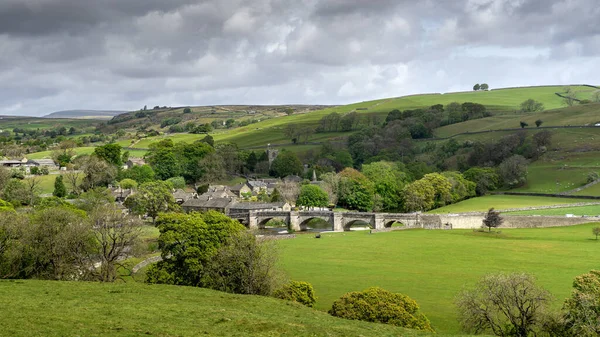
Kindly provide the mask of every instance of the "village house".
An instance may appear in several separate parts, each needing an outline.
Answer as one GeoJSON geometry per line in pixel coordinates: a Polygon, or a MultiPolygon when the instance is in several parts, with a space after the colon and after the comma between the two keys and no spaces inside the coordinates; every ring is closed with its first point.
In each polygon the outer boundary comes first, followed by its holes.
{"type": "Polygon", "coordinates": [[[129,158],[127,162],[125,163],[124,167],[125,169],[129,169],[133,167],[134,166],[141,166],[146,164],[144,159],[142,158],[129,158]]]}
{"type": "Polygon", "coordinates": [[[197,193],[193,192],[187,192],[182,189],[176,189],[172,194],[176,202],[181,205],[182,204],[186,201],[197,197],[197,193]]]}

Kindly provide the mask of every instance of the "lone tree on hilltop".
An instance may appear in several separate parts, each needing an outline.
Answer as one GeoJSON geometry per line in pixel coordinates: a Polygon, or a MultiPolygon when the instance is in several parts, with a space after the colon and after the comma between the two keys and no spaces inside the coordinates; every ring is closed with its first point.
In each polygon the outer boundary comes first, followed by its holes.
{"type": "Polygon", "coordinates": [[[476,84],[473,86],[473,90],[476,91],[480,90],[481,87],[480,84],[476,84]]]}
{"type": "Polygon", "coordinates": [[[490,232],[491,232],[491,228],[496,228],[500,226],[503,222],[505,220],[500,216],[500,212],[494,210],[494,208],[490,208],[486,214],[486,215],[482,222],[485,227],[488,227],[489,231],[490,232]]]}
{"type": "Polygon", "coordinates": [[[528,124],[526,122],[522,121],[520,123],[521,128],[524,128],[528,126],[528,124]]]}
{"type": "Polygon", "coordinates": [[[488,91],[487,90],[489,89],[489,85],[487,83],[484,83],[480,84],[480,90],[488,91]]]}

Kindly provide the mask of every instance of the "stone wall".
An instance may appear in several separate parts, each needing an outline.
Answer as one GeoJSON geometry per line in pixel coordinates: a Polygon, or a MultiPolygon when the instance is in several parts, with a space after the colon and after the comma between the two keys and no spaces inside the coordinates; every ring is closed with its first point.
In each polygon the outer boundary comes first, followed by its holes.
{"type": "MultiPolygon", "coordinates": [[[[503,215],[504,222],[500,228],[541,228],[548,227],[569,226],[593,222],[600,222],[600,217],[577,217],[555,216],[545,216],[507,215],[503,215]]],[[[466,214],[452,214],[428,215],[428,221],[423,220],[423,228],[434,226],[436,222],[442,224],[450,223],[453,229],[473,229],[482,227],[482,221],[485,217],[485,213],[470,213],[466,214]],[[439,222],[433,220],[434,216],[439,217],[439,222]]]]}

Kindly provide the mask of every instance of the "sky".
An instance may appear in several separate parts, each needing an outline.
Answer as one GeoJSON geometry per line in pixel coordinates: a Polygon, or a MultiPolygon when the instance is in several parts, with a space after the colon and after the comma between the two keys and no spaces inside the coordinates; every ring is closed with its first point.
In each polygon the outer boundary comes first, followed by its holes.
{"type": "Polygon", "coordinates": [[[471,90],[475,83],[488,83],[491,88],[530,85],[600,84],[600,1],[590,0],[168,0],[0,0],[0,115],[22,115],[41,116],[55,111],[76,109],[135,110],[143,107],[233,104],[346,104],[368,100],[421,93],[471,90]]]}

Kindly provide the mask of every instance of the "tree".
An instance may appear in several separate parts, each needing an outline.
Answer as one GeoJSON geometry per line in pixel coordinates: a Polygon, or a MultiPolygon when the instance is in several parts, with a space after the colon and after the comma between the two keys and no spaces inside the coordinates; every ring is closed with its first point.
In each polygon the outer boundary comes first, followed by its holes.
{"type": "Polygon", "coordinates": [[[373,199],[375,191],[373,183],[365,176],[357,170],[351,168],[347,168],[338,174],[340,178],[339,185],[339,192],[338,196],[340,204],[350,209],[362,211],[370,211],[373,207],[373,199]]]}
{"type": "Polygon", "coordinates": [[[576,101],[578,101],[576,97],[576,94],[571,87],[566,87],[564,88],[565,92],[564,92],[561,97],[563,97],[563,102],[569,107],[574,105],[576,101]]]}
{"type": "Polygon", "coordinates": [[[392,293],[381,288],[373,287],[360,292],[351,292],[347,293],[333,303],[332,307],[328,312],[333,316],[353,320],[360,320],[364,321],[388,324],[412,329],[432,332],[434,331],[425,315],[420,312],[418,303],[404,294],[392,293]]]}
{"type": "Polygon", "coordinates": [[[274,203],[276,202],[280,202],[284,201],[283,197],[280,193],[278,188],[275,188],[271,194],[270,197],[270,202],[274,203]]]}
{"type": "Polygon", "coordinates": [[[55,179],[54,186],[53,196],[61,198],[65,197],[67,193],[65,185],[63,181],[63,177],[62,175],[58,175],[55,179]]]}
{"type": "Polygon", "coordinates": [[[183,177],[173,177],[168,179],[165,181],[171,185],[173,189],[181,189],[185,188],[186,185],[185,180],[183,177]]]}
{"type": "Polygon", "coordinates": [[[284,177],[290,175],[302,175],[304,168],[301,161],[295,153],[290,151],[283,150],[279,154],[273,161],[271,165],[271,169],[274,176],[280,177],[284,177]]]}
{"type": "Polygon", "coordinates": [[[173,211],[180,209],[179,208],[172,194],[169,185],[165,182],[157,181],[155,182],[150,182],[140,185],[136,194],[136,199],[139,208],[143,210],[148,216],[152,218],[153,224],[155,224],[157,216],[162,212],[173,211]]]}
{"type": "Polygon", "coordinates": [[[489,89],[489,85],[487,83],[483,83],[481,84],[480,85],[480,89],[486,91],[489,89]]]}
{"type": "Polygon", "coordinates": [[[215,182],[224,180],[227,176],[226,169],[226,165],[224,160],[219,154],[215,153],[210,153],[200,160],[198,164],[202,172],[201,182],[210,184],[215,182]]]}
{"type": "Polygon", "coordinates": [[[134,255],[142,233],[142,223],[139,219],[127,216],[114,204],[106,204],[96,208],[90,213],[89,217],[92,223],[92,232],[95,238],[96,244],[95,254],[100,258],[100,264],[99,271],[95,271],[94,277],[103,282],[114,282],[117,278],[117,268],[121,266],[119,261],[126,259],[134,255]]]}
{"type": "Polygon", "coordinates": [[[156,180],[155,179],[155,174],[152,168],[148,165],[139,165],[141,166],[136,165],[126,170],[121,171],[120,177],[123,179],[127,178],[135,181],[139,184],[137,185],[156,180]]]}
{"type": "Polygon", "coordinates": [[[66,178],[67,183],[70,185],[71,192],[70,193],[74,195],[79,195],[80,191],[79,183],[81,182],[81,179],[83,175],[80,170],[71,170],[64,174],[63,177],[66,178]]]}
{"type": "Polygon", "coordinates": [[[256,166],[258,162],[258,159],[255,152],[253,150],[248,156],[246,160],[245,166],[248,171],[253,172],[255,171],[256,166]]]}
{"type": "Polygon", "coordinates": [[[504,219],[500,216],[500,212],[494,210],[494,208],[490,208],[486,214],[483,220],[482,219],[483,226],[488,227],[489,232],[491,232],[491,228],[496,228],[500,226],[503,223],[504,219]]]}
{"type": "Polygon", "coordinates": [[[28,178],[23,180],[24,183],[27,189],[28,197],[28,205],[34,205],[40,191],[40,185],[42,182],[41,178],[38,176],[32,176],[28,178]]]}
{"type": "Polygon", "coordinates": [[[300,188],[298,183],[291,181],[284,181],[279,184],[278,189],[280,193],[283,200],[291,205],[294,205],[297,199],[300,192],[300,188]]]}
{"type": "Polygon", "coordinates": [[[234,119],[227,119],[226,122],[226,124],[225,124],[227,128],[231,128],[233,125],[234,127],[235,121],[234,119]]]}
{"type": "Polygon", "coordinates": [[[476,195],[476,183],[466,179],[461,173],[452,171],[448,171],[441,174],[450,182],[451,186],[450,192],[451,196],[451,202],[455,203],[468,198],[472,197],[476,195]]]}
{"type": "Polygon", "coordinates": [[[534,143],[538,148],[543,146],[547,147],[551,145],[552,137],[552,132],[551,132],[547,130],[543,130],[545,131],[536,132],[538,133],[534,134],[533,139],[534,143]]]}
{"type": "Polygon", "coordinates": [[[308,307],[313,307],[316,302],[317,298],[313,287],[310,283],[306,282],[296,281],[290,281],[279,289],[276,290],[273,296],[277,298],[302,304],[308,307]]]}
{"type": "Polygon", "coordinates": [[[183,112],[184,114],[188,114],[192,112],[190,108],[189,107],[185,107],[187,108],[184,108],[183,112]]]}
{"type": "Polygon", "coordinates": [[[382,161],[369,164],[364,164],[362,168],[362,172],[369,180],[373,182],[375,189],[375,193],[381,197],[383,210],[388,211],[396,211],[401,208],[402,198],[402,190],[408,181],[407,175],[399,169],[397,165],[391,162],[382,161]]]}
{"type": "Polygon", "coordinates": [[[600,271],[593,270],[588,273],[576,277],[573,283],[573,289],[570,297],[566,299],[563,307],[565,311],[565,325],[569,336],[579,336],[590,337],[600,335],[600,301],[600,271]]]}
{"type": "Polygon", "coordinates": [[[498,174],[494,168],[487,168],[473,167],[463,173],[463,176],[476,184],[476,191],[477,195],[481,196],[487,194],[488,191],[492,191],[497,189],[500,185],[500,178],[498,174]]]}
{"type": "Polygon", "coordinates": [[[123,179],[119,182],[119,186],[123,189],[133,189],[137,188],[138,184],[135,180],[127,178],[123,179]]]}
{"type": "Polygon", "coordinates": [[[523,112],[534,112],[543,111],[544,107],[543,103],[534,100],[530,98],[524,101],[520,104],[521,110],[523,112]]]}
{"type": "Polygon", "coordinates": [[[476,84],[473,86],[473,90],[476,91],[480,90],[481,88],[480,84],[476,84]]]}
{"type": "Polygon", "coordinates": [[[8,181],[4,187],[2,194],[2,199],[6,200],[16,207],[28,204],[30,200],[29,192],[27,187],[21,180],[13,178],[8,181]]]}
{"type": "Polygon", "coordinates": [[[598,103],[596,102],[600,102],[600,90],[597,90],[593,92],[592,97],[592,101],[598,103]]]}
{"type": "Polygon", "coordinates": [[[535,123],[536,127],[540,127],[543,123],[544,122],[540,119],[536,120],[535,123]]]}
{"type": "Polygon", "coordinates": [[[94,150],[94,155],[110,164],[111,164],[117,167],[121,167],[123,165],[121,151],[122,147],[117,144],[108,144],[96,147],[94,150]]]}
{"type": "Polygon", "coordinates": [[[525,184],[527,180],[527,160],[523,156],[517,155],[513,155],[502,162],[499,166],[498,170],[501,177],[505,185],[512,188],[525,184]]]}
{"type": "Polygon", "coordinates": [[[85,175],[82,182],[82,186],[84,190],[92,189],[99,186],[106,186],[112,182],[116,176],[117,172],[115,167],[109,164],[105,161],[95,156],[88,156],[83,164],[83,171],[85,175]]]}
{"type": "Polygon", "coordinates": [[[421,179],[407,185],[403,190],[403,203],[405,211],[409,212],[422,211],[426,211],[432,209],[435,204],[435,197],[436,193],[434,188],[428,180],[421,179]]]}
{"type": "Polygon", "coordinates": [[[452,188],[452,185],[448,178],[438,173],[430,173],[425,175],[422,179],[428,182],[433,187],[434,191],[434,208],[441,207],[452,202],[452,196],[451,192],[452,188]]]}
{"type": "Polygon", "coordinates": [[[523,128],[527,127],[528,125],[526,122],[522,121],[520,123],[520,127],[523,128]]]}
{"type": "Polygon", "coordinates": [[[482,277],[474,288],[464,290],[458,296],[456,302],[460,323],[465,331],[477,334],[482,333],[492,333],[498,336],[517,336],[526,337],[539,332],[544,321],[545,308],[550,304],[551,296],[546,290],[537,286],[533,276],[523,273],[515,273],[513,274],[493,274],[482,277]]]}
{"type": "Polygon", "coordinates": [[[338,200],[339,186],[340,180],[340,176],[332,172],[329,172],[321,175],[320,179],[323,183],[322,182],[322,187],[329,197],[329,205],[336,205],[338,200]]]}
{"type": "Polygon", "coordinates": [[[160,231],[158,242],[163,260],[151,266],[146,275],[146,281],[150,283],[159,283],[202,287],[206,285],[206,274],[212,259],[221,247],[235,234],[245,230],[244,226],[238,222],[216,211],[210,211],[203,213],[191,213],[187,214],[175,213],[164,213],[158,219],[156,224],[160,231]]]}
{"type": "Polygon", "coordinates": [[[592,228],[592,232],[595,236],[597,241],[598,239],[599,234],[600,236],[600,226],[599,226],[592,228]]]}
{"type": "Polygon", "coordinates": [[[283,275],[277,265],[278,257],[277,250],[273,242],[258,238],[250,232],[240,231],[230,236],[225,244],[220,247],[210,261],[207,268],[205,286],[212,289],[231,293],[268,296],[281,286],[283,275]]]}
{"type": "Polygon", "coordinates": [[[329,199],[327,193],[317,185],[308,184],[310,185],[302,185],[299,196],[296,205],[308,207],[326,207],[329,203],[329,199]]]}
{"type": "Polygon", "coordinates": [[[51,157],[59,166],[63,167],[70,163],[72,158],[75,154],[74,148],[78,147],[77,146],[76,142],[72,140],[66,140],[61,142],[60,142],[56,149],[52,151],[51,157]]]}

